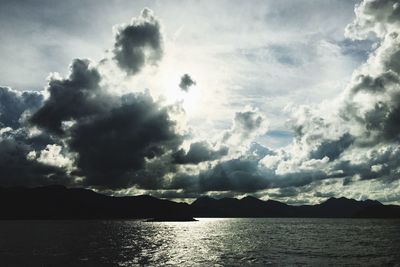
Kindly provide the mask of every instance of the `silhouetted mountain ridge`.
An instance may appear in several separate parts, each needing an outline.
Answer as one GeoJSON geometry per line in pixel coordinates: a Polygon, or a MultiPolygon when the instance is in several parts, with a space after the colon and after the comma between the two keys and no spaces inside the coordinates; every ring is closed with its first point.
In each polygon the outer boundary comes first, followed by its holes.
{"type": "Polygon", "coordinates": [[[151,218],[157,221],[161,220],[178,221],[190,220],[194,217],[309,217],[332,218],[400,218],[400,206],[394,205],[384,205],[378,201],[372,200],[359,201],[342,197],[338,198],[331,198],[317,205],[310,205],[294,206],[273,200],[264,201],[254,197],[248,196],[241,199],[231,198],[216,199],[206,196],[198,198],[191,204],[175,202],[156,198],[148,195],[117,197],[109,196],[97,193],[91,190],[79,188],[68,188],[61,186],[46,186],[48,187],[28,188],[22,187],[0,188],[0,219],[124,219],[151,218]]]}

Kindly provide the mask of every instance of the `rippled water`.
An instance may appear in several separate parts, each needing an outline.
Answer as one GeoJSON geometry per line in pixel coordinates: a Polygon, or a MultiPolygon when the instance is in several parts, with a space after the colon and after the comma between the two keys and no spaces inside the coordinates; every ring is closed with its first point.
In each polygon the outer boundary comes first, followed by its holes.
{"type": "Polygon", "coordinates": [[[309,265],[313,266],[340,265],[400,266],[400,220],[332,219],[269,219],[201,219],[197,222],[154,222],[132,221],[0,221],[0,266],[7,266],[178,266],[222,266],[309,265]]]}

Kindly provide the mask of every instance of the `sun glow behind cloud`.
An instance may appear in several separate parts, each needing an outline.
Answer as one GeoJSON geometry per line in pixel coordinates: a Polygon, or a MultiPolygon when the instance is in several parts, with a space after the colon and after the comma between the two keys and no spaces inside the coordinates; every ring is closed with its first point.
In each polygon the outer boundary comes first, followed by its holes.
{"type": "Polygon", "coordinates": [[[179,61],[171,61],[160,68],[160,74],[158,75],[161,89],[159,92],[161,97],[164,97],[168,104],[180,103],[184,109],[189,119],[200,115],[204,108],[205,107],[201,105],[206,98],[210,97],[206,89],[201,86],[202,82],[198,80],[201,79],[203,70],[197,66],[187,67],[182,67],[181,71],[174,67],[179,64],[179,61]],[[183,74],[183,69],[190,69],[190,73],[196,78],[196,85],[191,86],[187,91],[182,90],[179,86],[180,79],[183,74]]]}
{"type": "MultiPolygon", "coordinates": [[[[226,81],[230,75],[231,69],[227,69],[225,65],[218,64],[220,63],[211,57],[214,52],[200,47],[196,48],[182,46],[173,39],[167,39],[165,42],[165,54],[163,60],[156,66],[148,66],[144,68],[142,72],[132,77],[125,77],[121,80],[124,80],[121,93],[141,91],[145,88],[151,89],[151,94],[156,98],[161,100],[168,105],[179,103],[185,111],[186,115],[188,121],[201,121],[201,124],[193,125],[195,130],[199,132],[207,133],[213,132],[214,128],[215,119],[224,116],[229,119],[232,113],[226,108],[226,104],[223,100],[228,98],[226,81]],[[180,89],[179,84],[182,76],[187,73],[194,79],[195,83],[187,91],[180,89]]],[[[229,122],[225,127],[230,127],[229,122]]]]}

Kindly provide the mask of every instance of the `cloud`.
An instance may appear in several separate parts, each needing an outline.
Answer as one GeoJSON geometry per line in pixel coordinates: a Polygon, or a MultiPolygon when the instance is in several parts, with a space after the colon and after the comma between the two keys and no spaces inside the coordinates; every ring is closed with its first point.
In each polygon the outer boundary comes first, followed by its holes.
{"type": "Polygon", "coordinates": [[[347,133],[343,134],[338,140],[324,140],[315,150],[311,151],[310,156],[311,159],[323,159],[324,157],[328,157],[330,161],[337,159],[340,155],[342,153],[354,142],[354,137],[347,133]]]}
{"type": "Polygon", "coordinates": [[[275,152],[272,150],[256,142],[252,142],[249,148],[247,158],[250,158],[254,160],[260,160],[266,156],[269,155],[275,155],[275,152]]]}
{"type": "Polygon", "coordinates": [[[119,105],[112,108],[109,112],[97,114],[93,118],[81,122],[72,127],[69,142],[70,149],[78,154],[76,162],[82,176],[86,177],[85,184],[90,185],[117,188],[135,184],[141,184],[140,180],[133,179],[135,176],[134,172],[144,168],[146,161],[162,155],[171,150],[176,150],[182,141],[181,136],[175,132],[175,122],[171,120],[167,108],[162,108],[147,94],[131,95],[123,96],[119,105]]]}
{"type": "MultiPolygon", "coordinates": [[[[399,81],[400,68],[398,62],[400,42],[397,12],[398,5],[391,1],[364,1],[356,10],[357,16],[353,24],[348,27],[347,35],[358,39],[368,38],[368,34],[360,37],[359,33],[374,33],[382,40],[370,55],[366,63],[355,71],[352,80],[341,95],[329,103],[328,101],[315,106],[301,107],[293,111],[293,118],[290,122],[294,131],[293,143],[286,147],[252,160],[244,152],[227,161],[222,161],[204,171],[200,171],[198,181],[188,175],[187,180],[197,184],[198,190],[223,191],[232,190],[240,192],[247,192],[275,188],[291,188],[287,193],[294,194],[297,189],[326,180],[342,179],[346,186],[353,188],[361,181],[374,180],[388,184],[398,180],[400,170],[397,158],[400,134],[399,103],[400,88],[399,81]],[[253,187],[247,185],[246,181],[252,181],[253,187]],[[383,10],[377,10],[379,5],[383,10]],[[244,180],[239,182],[238,177],[244,180]]],[[[241,112],[236,115],[233,128],[225,134],[224,141],[254,139],[254,132],[261,133],[263,119],[253,112],[241,112]]],[[[181,181],[182,186],[189,186],[181,181]]],[[[197,188],[190,184],[189,188],[197,188]]]]}
{"type": "Polygon", "coordinates": [[[22,92],[16,91],[7,87],[0,87],[0,128],[6,127],[10,127],[14,129],[21,127],[22,115],[26,112],[31,112],[35,110],[41,106],[43,100],[43,96],[38,92],[34,92],[30,91],[22,92]]]}
{"type": "MultiPolygon", "coordinates": [[[[154,100],[148,91],[134,94],[116,95],[102,83],[107,77],[101,74],[96,64],[87,59],[73,59],[68,77],[64,78],[54,75],[50,78],[46,91],[48,96],[38,110],[35,111],[29,119],[30,125],[38,127],[44,132],[48,132],[58,144],[47,144],[40,149],[31,151],[29,155],[32,161],[50,166],[68,167],[71,177],[79,178],[81,184],[106,189],[116,189],[134,186],[146,188],[160,186],[162,175],[174,168],[169,155],[176,152],[184,139],[177,131],[176,123],[169,115],[177,110],[170,106],[164,106],[154,100]]],[[[117,30],[114,51],[114,58],[120,67],[130,74],[134,74],[147,64],[154,64],[162,58],[162,39],[159,22],[149,9],[144,9],[139,18],[133,19],[129,25],[120,25],[117,30]]]]}
{"type": "Polygon", "coordinates": [[[35,140],[23,137],[14,135],[16,134],[12,132],[5,133],[3,132],[0,137],[0,186],[35,186],[51,184],[69,184],[72,182],[71,178],[66,175],[64,169],[54,166],[47,165],[30,158],[29,154],[35,146],[29,144],[35,140]]]}
{"type": "Polygon", "coordinates": [[[183,91],[187,92],[191,86],[196,85],[196,82],[188,75],[190,74],[184,74],[181,78],[179,86],[183,91]]]}
{"type": "Polygon", "coordinates": [[[261,189],[268,187],[268,181],[258,170],[257,161],[247,160],[233,159],[219,162],[213,166],[202,170],[195,174],[186,174],[183,172],[178,173],[174,176],[166,187],[169,189],[180,190],[186,194],[190,193],[203,194],[209,192],[222,192],[226,191],[237,192],[255,192],[261,189]]]}
{"type": "Polygon", "coordinates": [[[234,119],[235,124],[234,127],[240,131],[245,132],[252,132],[257,130],[260,129],[262,124],[264,120],[262,116],[253,111],[247,111],[243,112],[237,112],[234,119]]]}
{"type": "Polygon", "coordinates": [[[355,20],[351,24],[347,26],[346,31],[346,36],[356,39],[366,39],[369,33],[375,33],[378,37],[382,37],[392,31],[396,31],[396,27],[398,27],[400,22],[400,6],[397,0],[364,0],[359,4],[355,10],[356,16],[355,20]]]}
{"type": "Polygon", "coordinates": [[[226,191],[249,192],[254,192],[268,187],[268,182],[262,174],[258,171],[257,162],[251,161],[234,159],[234,160],[225,161],[218,164],[212,169],[199,173],[199,188],[201,192],[210,191],[226,191]]]}
{"type": "Polygon", "coordinates": [[[144,9],[138,18],[134,18],[130,24],[126,25],[125,24],[118,26],[115,38],[115,42],[113,51],[115,60],[120,68],[124,70],[129,74],[136,74],[147,64],[156,64],[163,57],[163,50],[161,28],[159,21],[154,16],[152,11],[148,9],[144,9]]]}
{"type": "Polygon", "coordinates": [[[278,150],[276,154],[265,156],[260,162],[258,169],[269,182],[269,188],[293,186],[297,187],[313,183],[320,180],[344,178],[345,186],[355,187],[360,181],[371,180],[376,180],[382,183],[391,183],[398,180],[399,166],[397,156],[400,139],[399,116],[400,91],[399,80],[400,69],[397,64],[400,44],[399,35],[399,19],[397,15],[398,5],[393,1],[385,1],[364,1],[356,9],[357,18],[347,29],[347,35],[359,39],[368,38],[368,33],[373,33],[381,39],[379,44],[370,55],[367,62],[355,70],[352,81],[348,85],[342,94],[331,102],[327,101],[312,107],[301,107],[294,110],[294,118],[291,122],[295,133],[293,143],[288,147],[278,150]]]}
{"type": "Polygon", "coordinates": [[[236,112],[233,120],[233,124],[232,128],[224,133],[222,140],[222,142],[232,146],[247,146],[256,136],[261,135],[266,133],[268,128],[268,124],[265,116],[261,112],[256,109],[245,109],[244,111],[236,112]]]}
{"type": "Polygon", "coordinates": [[[171,107],[163,106],[153,100],[149,92],[117,96],[105,90],[100,84],[102,77],[93,63],[85,59],[75,59],[71,65],[69,77],[65,79],[54,77],[50,80],[47,90],[49,95],[40,109],[35,112],[30,119],[31,124],[51,133],[58,138],[71,158],[66,158],[62,155],[57,155],[57,163],[55,158],[44,157],[45,155],[50,156],[51,146],[42,151],[37,161],[51,165],[65,165],[71,161],[74,162],[72,176],[81,177],[83,185],[105,188],[122,188],[134,185],[143,186],[153,183],[145,179],[155,181],[159,179],[155,174],[158,170],[146,170],[147,162],[166,153],[177,150],[184,138],[175,130],[176,123],[170,117],[171,107]],[[137,171],[142,171],[142,178],[138,175],[137,171]]]}
{"type": "Polygon", "coordinates": [[[74,59],[71,65],[69,77],[65,79],[55,76],[51,77],[47,89],[49,97],[44,104],[30,119],[31,123],[50,132],[61,136],[65,131],[63,123],[76,120],[93,115],[97,113],[102,112],[110,108],[112,97],[104,94],[101,89],[99,84],[101,80],[101,75],[89,60],[85,59],[74,59]]]}
{"type": "Polygon", "coordinates": [[[345,93],[345,101],[341,111],[341,115],[345,120],[356,123],[359,127],[358,140],[373,145],[380,143],[399,143],[400,126],[400,119],[399,115],[400,107],[400,67],[398,63],[400,58],[400,41],[399,37],[400,31],[400,9],[398,1],[378,0],[375,1],[364,1],[357,7],[356,12],[357,16],[354,22],[348,26],[346,34],[350,37],[359,39],[366,38],[366,34],[373,33],[381,38],[381,43],[371,55],[366,64],[356,71],[352,83],[347,89],[345,93]]]}
{"type": "Polygon", "coordinates": [[[204,142],[197,142],[191,143],[188,151],[186,152],[182,149],[178,150],[173,156],[174,158],[174,162],[178,164],[195,164],[206,161],[210,161],[218,159],[228,154],[228,147],[223,147],[217,150],[213,150],[208,143],[203,141],[204,142]]]}
{"type": "Polygon", "coordinates": [[[72,160],[62,154],[62,146],[54,144],[49,144],[51,145],[47,145],[45,149],[41,150],[39,154],[34,151],[32,151],[26,156],[30,159],[36,159],[37,161],[46,165],[59,167],[60,168],[66,168],[71,169],[73,164],[72,160]]]}
{"type": "MultiPolygon", "coordinates": [[[[275,150],[265,147],[262,141],[274,134],[266,135],[270,123],[259,109],[249,107],[235,113],[231,126],[211,140],[203,139],[194,131],[187,135],[177,124],[175,113],[180,107],[167,105],[154,99],[149,91],[119,95],[119,81],[108,81],[100,66],[86,59],[74,59],[67,77],[51,76],[45,93],[19,92],[0,86],[0,183],[6,185],[33,185],[57,183],[95,187],[104,191],[129,190],[148,190],[156,195],[175,197],[192,197],[204,194],[264,193],[288,200],[304,202],[306,197],[320,198],[340,193],[340,187],[357,191],[357,185],[372,182],[389,185],[398,183],[400,170],[400,66],[399,7],[395,0],[363,1],[356,9],[356,19],[346,29],[347,39],[343,46],[352,48],[352,39],[370,40],[370,35],[375,34],[378,41],[366,62],[355,71],[351,80],[339,97],[311,106],[293,107],[291,118],[287,123],[293,130],[292,144],[275,150]]],[[[163,53],[161,26],[150,10],[146,9],[129,24],[119,26],[116,32],[113,58],[121,70],[133,76],[146,66],[156,64],[161,60],[163,53]]],[[[299,66],[307,62],[306,57],[298,60],[295,53],[289,57],[284,55],[288,50],[283,46],[269,46],[280,65],[299,66]]],[[[196,82],[186,73],[181,79],[180,88],[187,92],[196,82]]],[[[275,135],[285,133],[275,131],[275,135]]]]}
{"type": "Polygon", "coordinates": [[[44,148],[47,144],[55,142],[49,135],[39,132],[33,134],[26,121],[29,116],[37,110],[42,105],[43,97],[40,92],[28,91],[21,92],[5,87],[0,87],[0,185],[5,186],[19,185],[32,186],[57,183],[62,184],[67,184],[71,182],[71,179],[65,175],[65,169],[41,163],[29,157],[30,153],[44,148]]]}
{"type": "MultiPolygon", "coordinates": [[[[30,184],[51,183],[56,181],[56,177],[61,177],[60,183],[75,181],[75,184],[113,189],[135,186],[142,187],[160,187],[162,175],[174,169],[171,155],[177,151],[184,138],[177,131],[176,123],[170,115],[180,109],[155,102],[149,92],[130,94],[119,96],[104,87],[103,80],[108,78],[101,74],[96,64],[87,59],[74,59],[70,67],[70,72],[65,79],[56,74],[50,76],[44,99],[41,93],[28,92],[20,93],[7,88],[0,88],[0,122],[2,136],[4,168],[8,165],[4,162],[13,161],[4,172],[12,177],[9,173],[14,171],[16,176],[29,171],[26,178],[36,175],[37,179],[30,184]],[[28,123],[20,123],[24,113],[28,123]],[[21,171],[15,171],[19,164],[21,171]],[[42,180],[43,176],[49,179],[42,180]]],[[[153,64],[160,59],[162,54],[160,26],[150,10],[144,9],[138,19],[134,19],[130,25],[119,28],[116,36],[115,57],[120,66],[132,73],[136,72],[146,64],[153,64]]],[[[3,183],[13,184],[11,180],[3,183]]]]}

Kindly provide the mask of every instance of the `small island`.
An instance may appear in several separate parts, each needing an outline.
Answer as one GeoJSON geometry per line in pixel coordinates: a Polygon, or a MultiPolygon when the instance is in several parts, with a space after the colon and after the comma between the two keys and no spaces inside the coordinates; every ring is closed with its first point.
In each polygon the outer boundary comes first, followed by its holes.
{"type": "Polygon", "coordinates": [[[157,217],[146,220],[146,222],[191,222],[198,221],[198,220],[192,217],[188,216],[159,216],[161,217],[157,217]]]}

